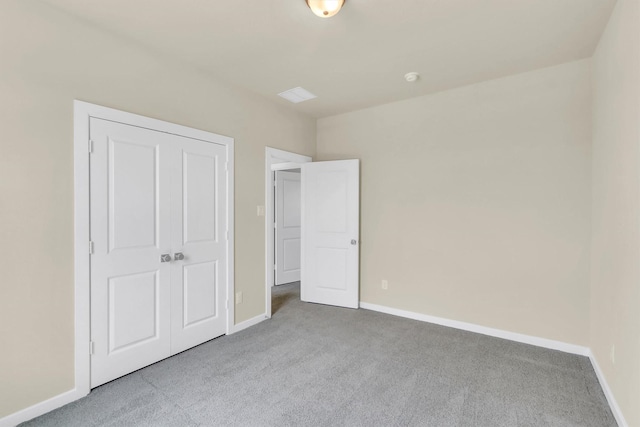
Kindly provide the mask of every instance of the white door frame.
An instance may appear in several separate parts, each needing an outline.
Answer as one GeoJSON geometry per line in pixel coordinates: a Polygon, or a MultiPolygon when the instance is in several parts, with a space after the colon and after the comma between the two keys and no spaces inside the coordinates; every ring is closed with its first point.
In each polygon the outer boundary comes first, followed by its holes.
{"type": "Polygon", "coordinates": [[[226,146],[227,160],[227,216],[228,220],[227,269],[227,334],[234,333],[234,304],[229,304],[229,298],[235,294],[234,289],[234,142],[233,138],[129,113],[76,100],[74,106],[74,244],[75,348],[75,382],[74,397],[77,399],[89,393],[90,388],[90,263],[89,242],[90,230],[89,226],[90,218],[89,204],[90,200],[89,172],[89,122],[91,117],[109,120],[226,146]]]}
{"type": "MultiPolygon", "coordinates": [[[[271,318],[272,311],[271,302],[271,291],[274,284],[274,277],[275,255],[274,246],[275,242],[274,219],[275,196],[274,195],[274,173],[272,169],[272,165],[287,163],[305,163],[313,161],[311,157],[290,152],[269,147],[265,147],[265,152],[265,278],[266,276],[265,285],[265,313],[267,318],[271,318]]],[[[291,169],[292,165],[286,165],[286,169],[291,169]]]]}

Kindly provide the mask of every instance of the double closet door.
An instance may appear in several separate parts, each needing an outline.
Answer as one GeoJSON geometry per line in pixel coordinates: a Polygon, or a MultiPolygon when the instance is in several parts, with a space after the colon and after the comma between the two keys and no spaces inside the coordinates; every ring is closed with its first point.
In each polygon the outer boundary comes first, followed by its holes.
{"type": "Polygon", "coordinates": [[[91,387],[97,386],[216,337],[226,333],[227,238],[228,240],[226,146],[106,120],[90,118],[90,135],[93,147],[90,155],[90,229],[93,252],[91,258],[91,387]]]}

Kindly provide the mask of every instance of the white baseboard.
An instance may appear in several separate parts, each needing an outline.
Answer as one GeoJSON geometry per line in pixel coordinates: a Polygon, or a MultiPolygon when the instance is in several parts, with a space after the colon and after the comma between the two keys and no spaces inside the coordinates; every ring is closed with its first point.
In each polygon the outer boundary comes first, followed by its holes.
{"type": "MultiPolygon", "coordinates": [[[[58,408],[81,398],[87,394],[74,388],[68,391],[14,413],[6,416],[0,419],[0,427],[12,427],[58,408]]],[[[230,335],[255,325],[267,319],[265,314],[260,315],[233,326],[229,332],[230,335]]]]}
{"type": "Polygon", "coordinates": [[[537,346],[561,351],[584,356],[589,356],[590,352],[588,347],[581,346],[553,340],[487,327],[475,324],[428,315],[362,302],[360,302],[360,307],[366,309],[394,315],[411,319],[431,323],[486,335],[537,346]]]}
{"type": "Polygon", "coordinates": [[[589,357],[597,377],[599,381],[613,414],[619,426],[620,427],[628,427],[628,423],[627,423],[617,402],[610,388],[598,363],[594,354],[589,350],[589,357]]]}
{"type": "Polygon", "coordinates": [[[0,427],[13,427],[23,422],[27,421],[51,411],[81,398],[85,396],[86,394],[74,388],[73,389],[26,408],[0,419],[0,427]]]}
{"type": "Polygon", "coordinates": [[[362,302],[360,302],[360,307],[362,308],[411,319],[440,325],[510,340],[579,355],[589,357],[595,372],[614,416],[617,422],[620,427],[629,427],[612,392],[591,350],[587,347],[562,342],[553,340],[486,327],[474,324],[433,316],[362,302]]]}
{"type": "MultiPolygon", "coordinates": [[[[491,328],[469,323],[392,308],[364,302],[360,302],[361,308],[411,319],[440,325],[510,340],[565,352],[589,357],[595,372],[615,418],[620,427],[629,427],[593,353],[586,347],[538,337],[491,328]]],[[[86,394],[75,389],[66,392],[4,417],[0,419],[0,427],[13,427],[20,423],[27,421],[84,397],[86,394]]],[[[264,313],[233,326],[230,332],[232,334],[248,328],[269,319],[264,313]]]]}
{"type": "Polygon", "coordinates": [[[252,318],[235,325],[230,329],[229,334],[233,334],[248,328],[262,322],[263,321],[268,319],[265,313],[252,318]]]}

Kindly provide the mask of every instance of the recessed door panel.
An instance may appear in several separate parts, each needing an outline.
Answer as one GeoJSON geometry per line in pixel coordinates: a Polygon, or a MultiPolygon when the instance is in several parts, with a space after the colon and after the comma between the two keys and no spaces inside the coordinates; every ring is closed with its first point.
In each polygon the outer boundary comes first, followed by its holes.
{"type": "Polygon", "coordinates": [[[284,200],[283,201],[283,228],[299,228],[301,224],[301,213],[300,174],[298,173],[287,174],[285,173],[282,180],[284,200]]]}
{"type": "Polygon", "coordinates": [[[321,288],[337,290],[346,290],[347,284],[347,275],[344,273],[347,271],[348,253],[347,249],[339,248],[330,248],[318,247],[316,250],[316,271],[318,275],[317,280],[317,286],[321,288]]]}
{"type": "Polygon", "coordinates": [[[217,194],[216,181],[217,157],[189,152],[183,152],[182,179],[183,212],[184,244],[189,243],[216,240],[216,231],[217,215],[216,202],[217,194]]]}
{"type": "Polygon", "coordinates": [[[109,297],[108,301],[109,325],[109,353],[114,352],[158,337],[158,319],[160,312],[158,293],[159,284],[157,272],[149,272],[113,278],[109,279],[109,297]]]}
{"type": "Polygon", "coordinates": [[[342,171],[327,171],[325,172],[319,172],[315,179],[315,193],[312,197],[323,202],[315,204],[317,210],[315,215],[316,225],[318,232],[327,233],[343,233],[347,231],[348,217],[347,191],[348,179],[347,173],[342,171]]]}
{"type": "Polygon", "coordinates": [[[212,261],[202,263],[189,265],[184,267],[184,308],[183,325],[187,327],[216,316],[217,314],[217,298],[216,293],[218,282],[216,261],[212,261]]]}
{"type": "Polygon", "coordinates": [[[109,236],[110,250],[150,246],[155,246],[157,241],[157,228],[158,178],[157,174],[158,146],[154,145],[137,144],[132,141],[117,140],[109,137],[108,146],[108,185],[109,199],[108,203],[109,221],[109,236]]]}

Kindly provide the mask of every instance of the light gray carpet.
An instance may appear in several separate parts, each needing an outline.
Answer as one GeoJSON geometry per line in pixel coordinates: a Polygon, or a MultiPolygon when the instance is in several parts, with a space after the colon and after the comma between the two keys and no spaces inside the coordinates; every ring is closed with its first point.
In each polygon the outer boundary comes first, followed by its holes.
{"type": "Polygon", "coordinates": [[[592,426],[603,427],[616,425],[594,372],[587,358],[364,310],[344,309],[300,302],[298,284],[275,287],[272,319],[239,333],[214,340],[95,389],[85,398],[24,424],[30,426],[325,426],[592,426]]]}

